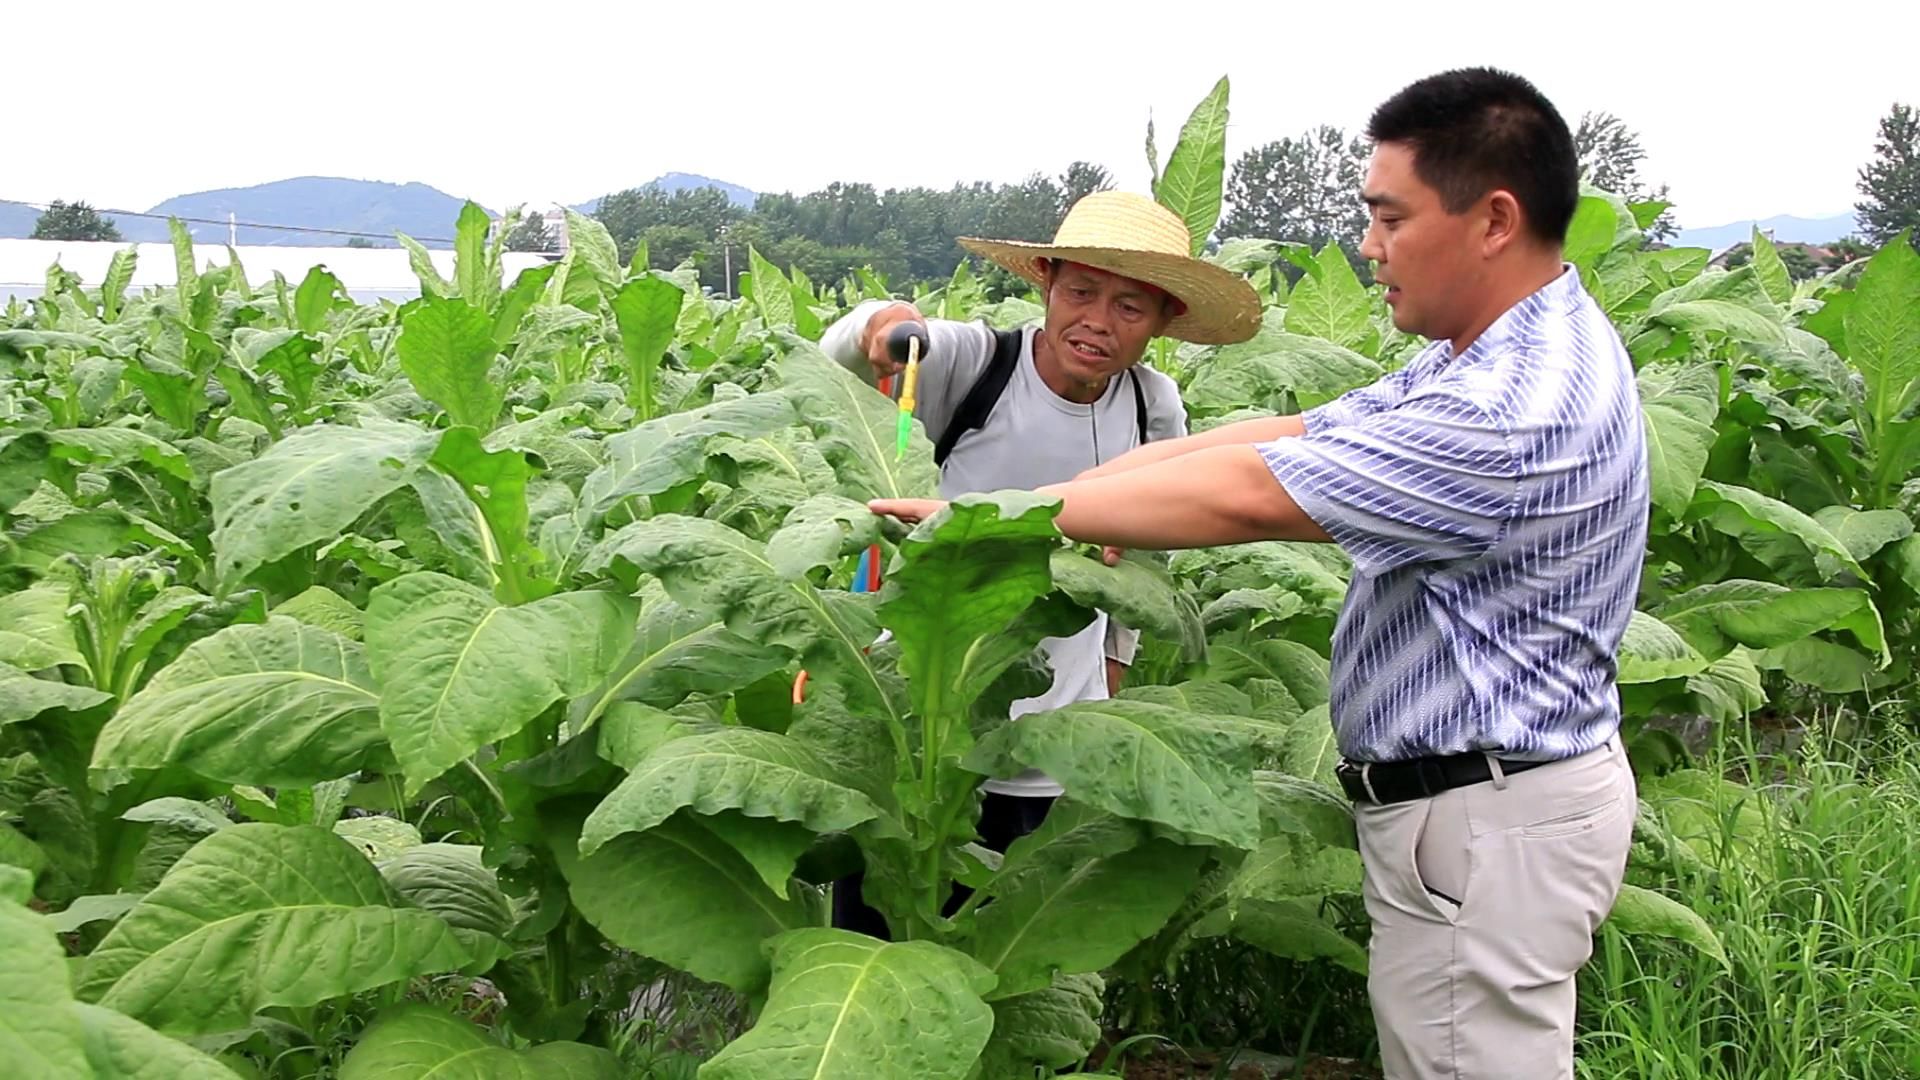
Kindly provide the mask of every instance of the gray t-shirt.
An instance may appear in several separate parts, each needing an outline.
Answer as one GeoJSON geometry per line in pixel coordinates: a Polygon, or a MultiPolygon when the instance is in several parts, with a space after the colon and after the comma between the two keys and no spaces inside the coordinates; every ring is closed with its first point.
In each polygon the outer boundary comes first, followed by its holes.
{"type": "MultiPolygon", "coordinates": [[[[1186,435],[1186,414],[1173,379],[1142,364],[1110,380],[1103,397],[1089,405],[1066,400],[1048,388],[1035,368],[1032,350],[1036,327],[1026,327],[1016,370],[983,425],[962,437],[943,467],[939,493],[948,500],[962,494],[1013,488],[1028,490],[1068,480],[1141,444],[1132,381],[1137,378],[1146,402],[1148,437],[1157,442],[1186,435]]],[[[929,354],[921,359],[915,413],[936,443],[966,394],[990,361],[995,337],[983,323],[928,319],[929,354]]],[[[868,320],[890,302],[866,301],[828,329],[820,345],[830,357],[871,383],[873,370],[857,345],[868,320]]]]}
{"type": "MultiPolygon", "coordinates": [[[[1028,490],[1073,479],[1077,475],[1141,444],[1132,380],[1138,379],[1147,411],[1147,434],[1153,442],[1186,435],[1186,414],[1175,383],[1166,375],[1140,364],[1112,379],[1099,401],[1085,405],[1060,398],[1039,377],[1032,354],[1036,326],[1024,330],[1018,366],[984,423],[959,439],[942,469],[939,494],[948,499],[969,493],[1009,489],[1028,490]]],[[[985,324],[928,319],[929,348],[920,363],[915,413],[936,443],[974,383],[991,360],[995,335],[985,324]]],[[[1139,634],[1100,613],[1085,629],[1069,637],[1043,639],[1041,646],[1055,672],[1055,683],[1041,696],[1014,701],[1010,717],[1106,697],[1106,658],[1131,664],[1139,634]]],[[[867,323],[888,301],[866,301],[826,330],[820,345],[834,360],[872,384],[874,373],[858,343],[867,323]]],[[[1039,770],[1027,770],[1012,779],[985,781],[986,790],[1020,797],[1058,796],[1062,788],[1039,770]]]]}

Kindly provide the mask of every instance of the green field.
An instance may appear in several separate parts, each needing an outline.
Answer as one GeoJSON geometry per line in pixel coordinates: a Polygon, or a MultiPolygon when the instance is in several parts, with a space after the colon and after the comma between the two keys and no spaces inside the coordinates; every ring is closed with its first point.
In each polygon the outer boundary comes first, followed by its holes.
{"type": "MultiPolygon", "coordinates": [[[[1326,651],[1349,571],[1337,548],[1272,542],[1103,563],[1056,532],[1052,503],[1018,491],[969,498],[912,533],[871,515],[865,499],[933,493],[937,476],[923,432],[897,457],[894,404],[819,353],[821,330],[863,297],[913,298],[925,314],[1015,326],[1039,317],[1035,296],[999,293],[965,264],[943,283],[814,282],[753,256],[734,302],[702,291],[694,273],[622,265],[604,228],[576,215],[566,258],[503,281],[497,229],[469,205],[450,282],[419,257],[420,299],[358,306],[327,270],[259,287],[176,232],[177,286],[129,294],[130,253],[99,283],[51,270],[45,295],[0,315],[0,1000],[0,1057],[32,1076],[433,1076],[1022,1077],[1078,1066],[1115,1038],[1170,1059],[1238,1048],[1367,1059],[1366,936],[1350,815],[1333,782],[1326,651]],[[1007,702],[1033,692],[1032,645],[1098,607],[1144,629],[1142,657],[1121,696],[1004,724],[1007,702]],[[1069,791],[1042,831],[999,858],[971,841],[981,774],[1042,767],[1069,791]],[[826,884],[859,865],[896,943],[826,929],[826,884]],[[879,593],[855,588],[867,552],[885,568],[879,593]],[[956,881],[974,891],[951,917],[941,909],[956,881]]],[[[1910,839],[1920,788],[1912,706],[1920,584],[1920,255],[1902,241],[1838,270],[1797,282],[1762,235],[1739,270],[1710,267],[1708,251],[1649,246],[1641,230],[1661,211],[1590,191],[1567,249],[1639,365],[1652,469],[1653,522],[1643,589],[1618,674],[1643,804],[1628,886],[1581,981],[1583,1076],[1878,1077],[1920,1074],[1920,866],[1910,839]]],[[[1339,250],[1224,238],[1207,256],[1251,277],[1269,307],[1258,337],[1226,348],[1155,343],[1148,361],[1179,382],[1194,428],[1313,405],[1374,380],[1418,351],[1339,250]]],[[[1167,159],[1156,192],[1206,241],[1220,213],[1219,99],[1202,105],[1167,159]]]]}

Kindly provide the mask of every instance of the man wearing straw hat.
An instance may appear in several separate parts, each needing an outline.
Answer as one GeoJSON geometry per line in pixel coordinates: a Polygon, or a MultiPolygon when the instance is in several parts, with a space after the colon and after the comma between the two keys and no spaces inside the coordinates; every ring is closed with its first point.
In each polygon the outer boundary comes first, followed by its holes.
{"type": "MultiPolygon", "coordinates": [[[[1330,713],[1343,759],[1336,772],[1354,806],[1371,930],[1369,987],[1388,1078],[1572,1080],[1575,979],[1622,884],[1638,799],[1621,740],[1616,656],[1639,591],[1649,512],[1646,442],[1633,365],[1616,331],[1562,254],[1579,196],[1577,159],[1565,120],[1529,82],[1501,71],[1451,71],[1416,82],[1380,106],[1368,125],[1375,148],[1362,194],[1373,213],[1361,253],[1373,260],[1396,326],[1432,343],[1396,373],[1304,415],[1254,420],[1143,448],[1044,493],[1060,496],[1059,529],[1080,541],[1160,550],[1265,540],[1337,542],[1353,558],[1353,576],[1334,639],[1330,713]]],[[[917,522],[941,509],[933,500],[876,501],[874,511],[917,522]]]]}
{"type": "MultiPolygon", "coordinates": [[[[1262,312],[1256,292],[1241,276],[1191,256],[1190,233],[1180,217],[1148,197],[1113,191],[1090,194],[1071,207],[1050,245],[963,237],[961,245],[1037,285],[1046,303],[1042,324],[996,334],[985,323],[926,319],[908,302],[868,301],[828,328],[820,346],[846,368],[877,380],[901,370],[888,351],[888,333],[903,321],[919,324],[929,340],[919,374],[916,413],[936,447],[942,496],[1033,487],[1070,480],[1141,445],[1186,435],[1185,412],[1172,379],[1139,363],[1156,335],[1205,344],[1241,342],[1256,333],[1262,312]]],[[[1133,657],[1138,634],[1099,613],[1083,631],[1041,642],[1056,679],[1045,694],[1015,702],[1012,716],[1110,696],[1133,657]]],[[[1061,787],[1036,769],[1018,777],[987,782],[980,831],[983,842],[998,850],[1037,826],[1061,787]]],[[[858,928],[873,932],[873,915],[865,912],[858,928]]]]}

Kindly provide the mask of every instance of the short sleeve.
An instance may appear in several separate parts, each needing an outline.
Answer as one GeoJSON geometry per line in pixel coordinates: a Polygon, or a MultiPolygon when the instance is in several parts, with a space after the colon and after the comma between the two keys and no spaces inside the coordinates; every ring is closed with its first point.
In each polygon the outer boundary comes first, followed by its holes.
{"type": "Polygon", "coordinates": [[[1452,392],[1424,391],[1394,407],[1299,437],[1277,439],[1257,447],[1272,474],[1299,506],[1345,550],[1360,570],[1375,575],[1407,564],[1465,559],[1482,554],[1503,536],[1516,506],[1520,478],[1508,438],[1479,405],[1452,392]]]}

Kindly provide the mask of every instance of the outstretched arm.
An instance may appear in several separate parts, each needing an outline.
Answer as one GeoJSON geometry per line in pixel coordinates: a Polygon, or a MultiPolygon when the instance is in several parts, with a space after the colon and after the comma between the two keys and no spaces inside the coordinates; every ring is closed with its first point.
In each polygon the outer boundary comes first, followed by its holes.
{"type": "Polygon", "coordinates": [[[1240,421],[1198,434],[1145,444],[1095,468],[1080,473],[1075,480],[1085,480],[1122,473],[1213,447],[1253,444],[1306,434],[1303,419],[1298,414],[1240,421]]]}
{"type": "MultiPolygon", "coordinates": [[[[1274,476],[1253,445],[1213,446],[1127,471],[1043,487],[1037,492],[1063,500],[1055,522],[1062,533],[1077,541],[1134,549],[1165,550],[1213,546],[1261,540],[1329,541],[1329,535],[1305,513],[1274,476]]],[[[877,500],[869,504],[874,511],[913,523],[939,512],[946,504],[939,500],[877,500]]]]}

